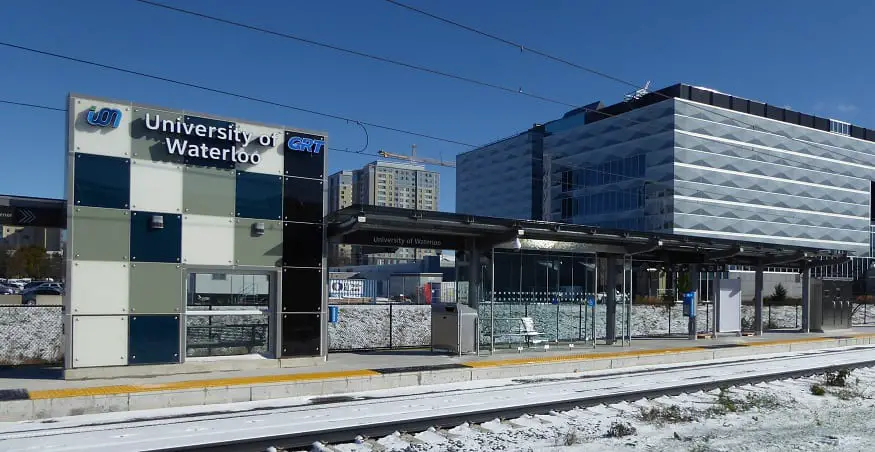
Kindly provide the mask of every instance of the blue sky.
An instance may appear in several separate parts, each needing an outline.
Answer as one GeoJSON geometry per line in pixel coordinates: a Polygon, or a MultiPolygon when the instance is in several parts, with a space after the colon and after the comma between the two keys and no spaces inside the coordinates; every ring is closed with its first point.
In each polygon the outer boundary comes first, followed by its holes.
{"type": "MultiPolygon", "coordinates": [[[[741,1],[729,2],[616,0],[608,2],[569,0],[530,1],[516,0],[404,0],[408,3],[639,84],[651,79],[656,89],[681,81],[874,128],[873,61],[867,50],[875,35],[869,19],[875,16],[875,2],[843,1],[840,8],[813,1],[741,1]]],[[[486,143],[560,116],[570,108],[330,51],[125,0],[86,2],[34,0],[6,4],[0,18],[0,41],[109,64],[310,109],[475,144],[486,143]]],[[[581,106],[596,100],[617,102],[629,87],[534,56],[377,0],[262,0],[246,2],[164,0],[167,4],[510,87],[581,106]]],[[[363,130],[354,124],[59,60],[0,46],[0,99],[64,108],[68,91],[328,132],[330,146],[358,151],[365,143],[363,130]]],[[[65,122],[64,113],[0,105],[0,193],[50,197],[63,197],[65,122]]],[[[415,142],[419,155],[448,159],[469,148],[369,127],[369,153],[384,150],[406,154],[415,142]]],[[[329,170],[358,168],[374,158],[329,151],[329,170]]],[[[441,210],[454,210],[454,170],[442,167],[441,210]]]]}

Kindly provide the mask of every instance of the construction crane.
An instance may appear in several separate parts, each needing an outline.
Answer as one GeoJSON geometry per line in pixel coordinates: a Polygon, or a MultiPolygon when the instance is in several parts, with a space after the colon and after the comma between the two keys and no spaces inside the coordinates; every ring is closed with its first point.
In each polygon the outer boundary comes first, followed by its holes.
{"type": "Polygon", "coordinates": [[[435,159],[424,157],[417,157],[416,152],[416,146],[414,143],[411,147],[411,155],[406,155],[390,153],[381,149],[377,152],[381,157],[390,159],[401,160],[413,163],[420,163],[453,168],[456,166],[454,162],[443,161],[442,159],[435,159]]]}

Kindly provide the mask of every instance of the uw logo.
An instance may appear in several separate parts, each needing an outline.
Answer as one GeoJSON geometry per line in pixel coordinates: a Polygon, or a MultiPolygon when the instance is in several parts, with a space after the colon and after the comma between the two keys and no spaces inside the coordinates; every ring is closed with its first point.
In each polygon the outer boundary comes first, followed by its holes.
{"type": "Polygon", "coordinates": [[[121,111],[117,109],[104,108],[98,111],[94,106],[88,110],[86,119],[89,125],[103,127],[109,126],[116,129],[119,125],[122,115],[121,111]]]}

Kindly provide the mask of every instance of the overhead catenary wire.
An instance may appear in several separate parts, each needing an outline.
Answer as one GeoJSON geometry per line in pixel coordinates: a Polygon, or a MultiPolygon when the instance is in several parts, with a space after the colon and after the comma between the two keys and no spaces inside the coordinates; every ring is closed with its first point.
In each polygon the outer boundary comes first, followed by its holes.
{"type": "Polygon", "coordinates": [[[7,42],[0,40],[0,46],[6,47],[92,66],[178,85],[213,93],[220,94],[264,104],[329,118],[351,122],[356,122],[367,126],[390,131],[472,148],[476,145],[460,141],[386,125],[347,117],[283,103],[199,84],[156,75],[99,62],[78,58],[7,42]]]}
{"type": "MultiPolygon", "coordinates": [[[[672,190],[674,196],[674,189],[670,181],[658,181],[650,178],[630,176],[592,168],[577,167],[580,169],[585,169],[594,173],[617,177],[623,179],[614,183],[639,181],[672,190]]],[[[584,184],[568,184],[572,190],[583,188],[595,189],[593,193],[609,193],[630,194],[625,189],[612,188],[608,185],[592,186],[584,184]]],[[[38,104],[13,101],[0,99],[0,104],[5,104],[49,111],[67,112],[67,109],[38,104]]],[[[787,212],[780,214],[771,213],[735,205],[732,209],[780,218],[808,219],[787,212]]],[[[380,156],[376,154],[329,147],[328,150],[361,155],[380,156]]],[[[694,189],[698,192],[725,196],[727,193],[700,189],[694,189]]],[[[756,197],[745,198],[736,196],[735,198],[740,201],[758,201],[756,197]]],[[[712,204],[705,200],[688,200],[688,202],[699,204],[712,204]]],[[[750,206],[769,210],[770,206],[755,204],[750,206]]],[[[539,181],[543,182],[543,178],[530,178],[534,181],[539,181]]],[[[795,197],[801,197],[798,195],[785,195],[795,197]]],[[[610,211],[603,214],[611,214],[610,211]]],[[[738,188],[740,190],[751,190],[738,188]]],[[[844,204],[848,203],[838,201],[844,204]]]]}
{"type": "MultiPolygon", "coordinates": [[[[0,42],[1,45],[18,49],[28,51],[95,66],[173,83],[217,93],[241,98],[292,109],[343,120],[355,122],[389,130],[400,132],[467,146],[474,147],[474,145],[454,140],[427,135],[386,126],[353,119],[337,115],[333,115],[278,103],[235,93],[227,91],[198,85],[140,72],[76,58],[8,43],[0,42]]],[[[350,151],[341,149],[332,149],[342,152],[361,154],[361,152],[350,151]]],[[[751,149],[745,146],[739,146],[745,149],[751,149]]],[[[628,118],[623,118],[625,120],[635,121],[628,118]]],[[[622,118],[624,116],[620,115],[615,115],[622,118]]]]}
{"type": "MultiPolygon", "coordinates": [[[[478,35],[544,58],[553,61],[560,63],[585,72],[632,88],[639,89],[639,85],[603,71],[579,64],[569,60],[498,35],[484,31],[475,27],[467,25],[409,5],[396,0],[383,0],[386,2],[404,9],[470,32],[478,35]]],[[[689,104],[696,108],[725,118],[754,130],[760,130],[756,125],[722,113],[715,109],[707,109],[695,102],[689,104]]],[[[786,134],[772,132],[781,137],[795,141],[802,141],[805,145],[820,148],[853,159],[853,157],[833,149],[825,148],[816,143],[809,143],[786,134]]],[[[674,97],[658,91],[650,91],[649,93],[668,99],[673,99],[674,97]]],[[[864,163],[871,166],[871,163],[864,163]]]]}
{"type": "MultiPolygon", "coordinates": [[[[42,105],[33,103],[29,103],[0,99],[0,104],[32,108],[47,111],[66,112],[70,111],[65,108],[54,107],[46,105],[42,105]]],[[[352,151],[348,149],[343,149],[331,147],[326,148],[332,151],[341,152],[359,155],[365,155],[369,156],[380,157],[380,154],[365,152],[363,150],[357,151],[352,151]]]]}
{"type": "Polygon", "coordinates": [[[306,44],[343,53],[394,65],[413,70],[456,80],[480,86],[523,96],[550,103],[573,108],[579,107],[577,104],[570,103],[525,91],[519,88],[512,88],[443,71],[397,60],[361,51],[354,50],[270,29],[223,18],[217,16],[147,0],[133,0],[142,4],[204,19],[236,27],[296,41],[306,44]]]}

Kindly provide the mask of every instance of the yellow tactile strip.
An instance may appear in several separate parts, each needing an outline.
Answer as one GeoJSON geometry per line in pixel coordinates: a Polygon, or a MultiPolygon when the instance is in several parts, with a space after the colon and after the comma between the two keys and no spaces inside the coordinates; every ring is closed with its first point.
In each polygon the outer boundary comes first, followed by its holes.
{"type": "Polygon", "coordinates": [[[358,377],[378,376],[382,374],[375,371],[366,370],[342,371],[258,376],[184,381],[141,385],[119,385],[109,386],[29,391],[29,398],[33,400],[102,395],[115,395],[146,392],[199,389],[246,385],[312,381],[358,377]]]}
{"type": "MultiPolygon", "coordinates": [[[[204,389],[208,388],[313,381],[359,377],[370,377],[384,375],[376,370],[351,370],[347,371],[323,372],[211,379],[136,385],[125,385],[28,391],[29,400],[37,400],[91,396],[104,396],[163,391],[204,389]]],[[[496,360],[465,362],[463,366],[471,368],[487,368],[563,362],[642,357],[669,354],[708,351],[715,350],[706,346],[693,346],[662,349],[596,353],[535,357],[515,358],[496,360]]],[[[748,342],[740,345],[744,347],[756,347],[842,340],[834,337],[818,337],[748,342]]],[[[875,334],[848,335],[846,339],[875,339],[875,334]]]]}

